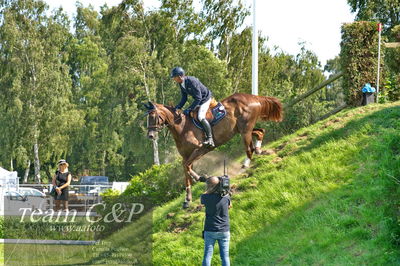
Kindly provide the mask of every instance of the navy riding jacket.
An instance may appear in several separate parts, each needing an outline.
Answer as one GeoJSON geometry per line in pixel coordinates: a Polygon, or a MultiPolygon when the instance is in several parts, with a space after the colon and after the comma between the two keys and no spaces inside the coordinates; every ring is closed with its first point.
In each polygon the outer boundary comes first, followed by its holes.
{"type": "Polygon", "coordinates": [[[174,108],[179,109],[183,107],[187,100],[187,95],[191,95],[194,99],[194,102],[190,105],[188,109],[192,110],[205,102],[210,99],[212,94],[210,90],[204,85],[195,77],[191,76],[185,76],[184,79],[184,86],[183,88],[181,84],[179,84],[181,91],[181,96],[182,94],[181,100],[177,106],[174,108]]]}

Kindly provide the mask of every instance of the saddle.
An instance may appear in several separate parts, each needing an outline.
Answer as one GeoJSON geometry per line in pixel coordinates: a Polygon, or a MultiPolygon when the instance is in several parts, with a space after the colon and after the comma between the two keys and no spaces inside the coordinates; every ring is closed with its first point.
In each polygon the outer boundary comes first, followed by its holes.
{"type": "MultiPolygon", "coordinates": [[[[223,104],[219,102],[218,102],[213,98],[212,98],[209,109],[208,110],[206,114],[206,118],[210,124],[212,126],[216,125],[220,121],[226,116],[226,110],[223,104]]],[[[198,119],[198,113],[199,107],[196,107],[190,114],[193,124],[200,129],[204,130],[202,125],[198,119]]]]}

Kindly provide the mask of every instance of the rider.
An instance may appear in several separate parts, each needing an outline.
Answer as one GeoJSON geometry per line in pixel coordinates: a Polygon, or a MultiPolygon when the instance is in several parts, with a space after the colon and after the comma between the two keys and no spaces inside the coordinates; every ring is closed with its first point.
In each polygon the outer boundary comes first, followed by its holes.
{"type": "Polygon", "coordinates": [[[212,135],[212,130],[210,125],[206,118],[206,113],[209,107],[211,101],[212,95],[211,91],[199,81],[196,77],[190,76],[185,76],[184,70],[180,67],[176,67],[172,69],[170,77],[174,79],[179,85],[181,90],[181,100],[178,105],[175,106],[175,109],[181,109],[187,101],[187,94],[191,95],[194,99],[194,101],[183,113],[187,115],[199,105],[198,119],[202,124],[206,134],[206,139],[202,144],[213,147],[215,146],[212,135]]]}

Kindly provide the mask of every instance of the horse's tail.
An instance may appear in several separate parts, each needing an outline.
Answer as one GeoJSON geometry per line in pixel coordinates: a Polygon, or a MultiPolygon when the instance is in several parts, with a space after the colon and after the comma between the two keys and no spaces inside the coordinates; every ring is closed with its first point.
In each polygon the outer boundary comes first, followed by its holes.
{"type": "Polygon", "coordinates": [[[257,96],[257,98],[260,104],[261,104],[261,108],[260,119],[264,121],[273,121],[278,122],[282,121],[283,117],[283,109],[282,104],[277,98],[273,97],[261,96],[257,96]]]}

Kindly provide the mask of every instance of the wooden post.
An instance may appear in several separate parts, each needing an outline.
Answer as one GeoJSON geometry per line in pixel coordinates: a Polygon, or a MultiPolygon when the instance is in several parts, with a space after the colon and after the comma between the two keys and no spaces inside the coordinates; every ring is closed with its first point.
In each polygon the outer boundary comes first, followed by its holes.
{"type": "Polygon", "coordinates": [[[346,104],[342,104],[344,105],[339,106],[326,114],[320,117],[317,121],[323,120],[341,111],[347,107],[348,105],[346,104]]]}
{"type": "Polygon", "coordinates": [[[396,48],[400,47],[400,42],[393,42],[391,43],[384,43],[384,46],[387,48],[396,48]]]}

